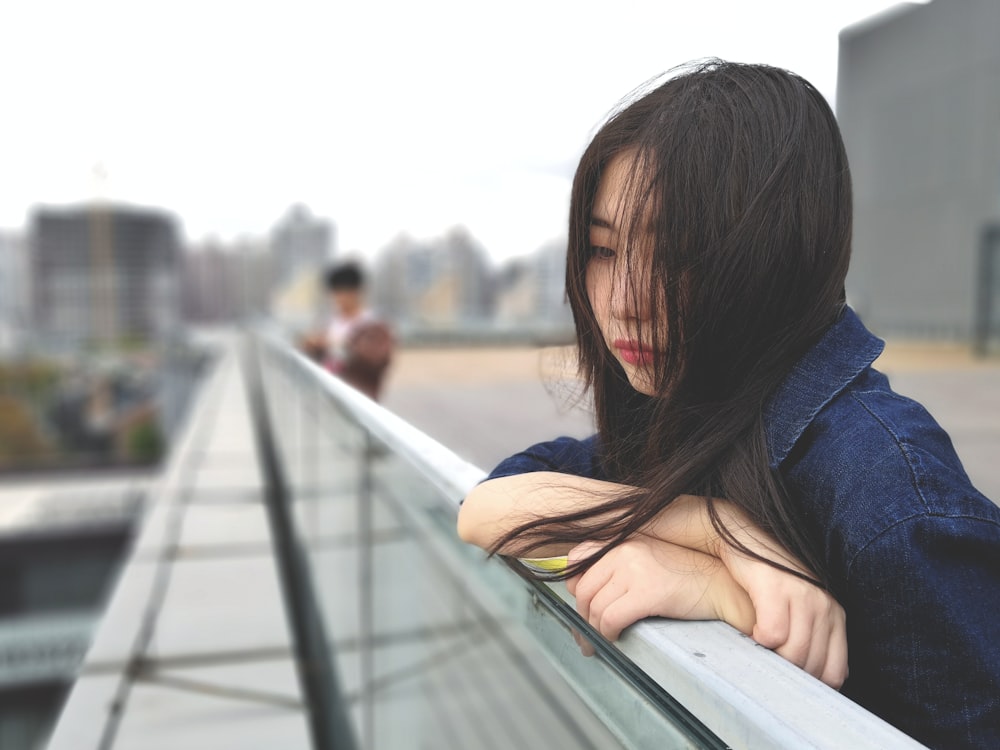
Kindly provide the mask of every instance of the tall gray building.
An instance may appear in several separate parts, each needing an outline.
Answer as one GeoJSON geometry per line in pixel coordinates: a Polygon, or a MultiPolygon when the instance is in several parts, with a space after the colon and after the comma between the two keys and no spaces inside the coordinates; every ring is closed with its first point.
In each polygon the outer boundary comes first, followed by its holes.
{"type": "Polygon", "coordinates": [[[373,275],[372,296],[376,308],[383,314],[397,322],[412,322],[437,326],[451,326],[461,323],[482,322],[490,318],[493,312],[495,299],[492,270],[486,250],[465,227],[457,226],[449,230],[444,236],[423,242],[402,235],[383,248],[376,261],[373,275]]]}
{"type": "Polygon", "coordinates": [[[271,237],[271,250],[273,257],[273,266],[276,276],[275,281],[279,286],[289,283],[303,274],[308,274],[318,277],[336,254],[336,228],[332,222],[314,217],[304,205],[295,205],[273,229],[271,237]]]}
{"type": "Polygon", "coordinates": [[[498,279],[498,292],[497,315],[499,319],[526,325],[563,326],[568,330],[572,329],[572,314],[566,298],[565,287],[567,240],[563,238],[548,242],[529,256],[508,263],[498,279]]]}
{"type": "Polygon", "coordinates": [[[181,283],[182,317],[187,323],[213,324],[234,322],[246,317],[263,313],[267,310],[274,280],[273,259],[266,242],[245,239],[227,245],[214,240],[190,246],[182,253],[182,279],[181,283]]]}
{"type": "Polygon", "coordinates": [[[29,289],[29,279],[24,239],[20,233],[0,232],[0,356],[16,351],[26,340],[28,335],[29,289]]]}
{"type": "Polygon", "coordinates": [[[146,341],[170,333],[179,323],[179,238],[174,218],[162,211],[96,204],[82,207],[37,209],[32,215],[30,229],[33,323],[40,342],[62,348],[77,348],[90,344],[119,344],[130,341],[146,341]]]}
{"type": "Polygon", "coordinates": [[[854,255],[848,281],[849,300],[876,333],[968,338],[974,326],[979,267],[980,239],[984,226],[1000,217],[1000,4],[994,0],[936,0],[926,5],[904,4],[865,22],[844,29],[840,35],[837,111],[852,166],[855,200],[854,255]]]}

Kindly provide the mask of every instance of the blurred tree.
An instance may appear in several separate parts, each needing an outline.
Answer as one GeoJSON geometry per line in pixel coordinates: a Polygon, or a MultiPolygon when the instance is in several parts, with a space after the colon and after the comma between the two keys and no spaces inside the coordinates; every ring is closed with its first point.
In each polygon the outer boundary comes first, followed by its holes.
{"type": "Polygon", "coordinates": [[[126,446],[126,458],[130,463],[153,464],[159,461],[163,454],[166,445],[163,435],[155,418],[151,418],[136,423],[130,427],[125,438],[126,446]]]}
{"type": "Polygon", "coordinates": [[[51,447],[41,434],[31,412],[26,405],[12,396],[0,394],[0,469],[23,468],[36,467],[52,454],[51,447]]]}
{"type": "Polygon", "coordinates": [[[34,402],[46,397],[58,382],[60,375],[59,367],[49,363],[37,361],[15,363],[0,363],[0,394],[11,396],[20,396],[34,402]]]}

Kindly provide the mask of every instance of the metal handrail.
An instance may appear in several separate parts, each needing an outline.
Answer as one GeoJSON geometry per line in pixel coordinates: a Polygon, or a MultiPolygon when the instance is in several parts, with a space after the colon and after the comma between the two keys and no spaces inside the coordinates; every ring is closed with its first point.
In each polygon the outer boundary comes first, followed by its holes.
{"type": "Polygon", "coordinates": [[[255,339],[245,341],[243,360],[251,418],[264,487],[264,501],[274,542],[276,562],[296,655],[296,669],[306,702],[312,745],[315,750],[356,750],[357,744],[341,692],[331,646],[323,632],[317,628],[312,608],[315,596],[311,589],[312,578],[305,573],[306,560],[294,543],[289,506],[291,501],[284,468],[278,456],[257,354],[255,339]]]}
{"type": "MultiPolygon", "coordinates": [[[[598,652],[631,682],[647,682],[647,694],[674,701],[732,748],[770,747],[791,748],[918,748],[922,745],[725,623],[647,619],[628,629],[616,644],[607,643],[576,615],[564,584],[525,583],[534,586],[543,616],[557,618],[581,632],[598,646],[598,652]]],[[[267,350],[307,376],[346,416],[391,452],[404,459],[440,490],[455,513],[463,496],[486,474],[405,421],[351,388],[270,333],[260,335],[267,350]]]]}

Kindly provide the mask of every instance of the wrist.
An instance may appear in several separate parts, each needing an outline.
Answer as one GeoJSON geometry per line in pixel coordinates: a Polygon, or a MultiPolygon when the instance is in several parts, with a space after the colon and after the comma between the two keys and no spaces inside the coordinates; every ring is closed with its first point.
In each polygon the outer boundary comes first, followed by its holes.
{"type": "Polygon", "coordinates": [[[645,531],[648,535],[673,544],[718,557],[719,545],[721,541],[711,522],[705,497],[691,495],[679,495],[663,510],[654,518],[645,531]]]}
{"type": "Polygon", "coordinates": [[[751,599],[745,590],[723,569],[715,578],[711,590],[711,600],[718,619],[727,623],[736,629],[747,635],[751,635],[755,624],[756,614],[751,599]]]}
{"type": "Polygon", "coordinates": [[[713,554],[726,564],[731,560],[731,556],[736,550],[730,540],[734,540],[744,545],[751,546],[753,542],[753,537],[747,529],[753,527],[743,512],[736,506],[727,500],[717,498],[713,498],[712,502],[719,523],[725,530],[725,536],[716,529],[709,518],[707,522],[711,530],[710,541],[713,548],[713,554]]]}

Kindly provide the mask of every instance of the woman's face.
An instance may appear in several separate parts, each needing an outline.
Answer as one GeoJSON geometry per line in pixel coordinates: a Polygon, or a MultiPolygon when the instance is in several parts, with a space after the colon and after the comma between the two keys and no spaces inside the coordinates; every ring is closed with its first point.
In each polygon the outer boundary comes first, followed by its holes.
{"type": "Polygon", "coordinates": [[[590,227],[591,256],[588,262],[586,278],[588,296],[605,344],[620,363],[632,387],[647,395],[655,394],[654,361],[656,354],[651,345],[651,326],[653,322],[648,298],[651,243],[644,242],[645,232],[628,232],[623,224],[631,214],[625,202],[632,172],[636,163],[634,152],[627,151],[613,157],[605,168],[596,193],[590,227]],[[638,237],[638,247],[629,245],[630,234],[632,238],[638,237]]]}

